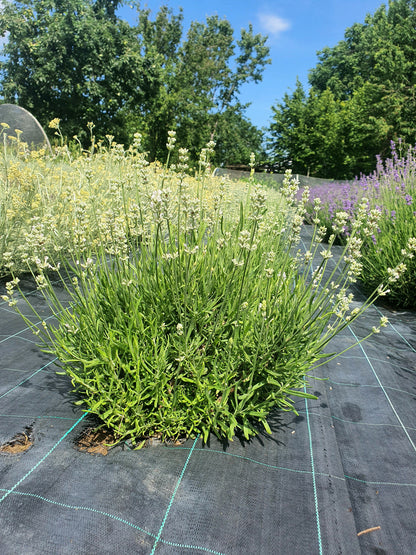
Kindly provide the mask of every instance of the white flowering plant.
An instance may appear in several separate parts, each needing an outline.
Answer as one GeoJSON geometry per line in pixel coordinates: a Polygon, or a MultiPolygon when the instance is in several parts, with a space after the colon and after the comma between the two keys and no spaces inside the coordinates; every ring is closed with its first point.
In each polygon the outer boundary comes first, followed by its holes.
{"type": "MultiPolygon", "coordinates": [[[[177,170],[146,173],[140,165],[140,188],[132,188],[128,177],[112,183],[110,193],[115,211],[98,211],[87,218],[84,204],[79,203],[68,240],[72,251],[53,260],[49,256],[31,257],[28,265],[57,322],[46,325],[27,295],[24,299],[42,324],[35,324],[22,312],[18,276],[8,282],[5,299],[20,312],[71,380],[82,407],[99,417],[119,441],[128,438],[139,447],[144,439],[155,436],[165,439],[201,435],[206,442],[211,432],[230,441],[237,433],[248,439],[262,428],[270,432],[267,417],[273,409],[294,410],[292,396],[313,397],[306,390],[306,373],[339,353],[330,353],[326,348],[331,339],[363,313],[384,290],[381,286],[360,308],[352,308],[353,298],[347,288],[360,272],[360,230],[366,216],[357,217],[342,256],[333,264],[331,246],[321,244],[327,230],[316,221],[310,246],[303,248],[300,235],[308,191],[296,202],[298,184],[288,171],[280,193],[261,188],[253,175],[248,183],[238,185],[244,190],[237,203],[232,201],[236,185],[207,176],[212,143],[202,153],[199,173],[193,182],[186,173],[187,150],[181,149],[177,170]]],[[[176,147],[173,132],[167,145],[169,157],[176,147]]],[[[346,216],[340,213],[336,226],[342,227],[346,216]]],[[[377,326],[367,336],[380,330],[377,326]]]]}
{"type": "MultiPolygon", "coordinates": [[[[161,170],[160,165],[154,164],[150,166],[141,151],[140,134],[135,134],[132,145],[127,149],[113,141],[113,137],[108,135],[105,142],[96,143],[92,134],[90,150],[86,151],[80,148],[72,155],[59,130],[59,121],[56,117],[49,125],[59,133],[60,145],[55,147],[52,154],[44,149],[29,151],[21,141],[15,140],[4,133],[6,123],[0,125],[0,140],[3,144],[0,153],[0,278],[27,271],[29,266],[36,269],[36,260],[47,257],[51,259],[69,257],[84,247],[103,242],[102,231],[106,226],[107,238],[111,224],[114,232],[118,224],[125,219],[126,207],[133,213],[132,205],[138,193],[143,193],[150,176],[158,176],[161,170]]],[[[93,126],[89,125],[91,134],[93,126]]]]}

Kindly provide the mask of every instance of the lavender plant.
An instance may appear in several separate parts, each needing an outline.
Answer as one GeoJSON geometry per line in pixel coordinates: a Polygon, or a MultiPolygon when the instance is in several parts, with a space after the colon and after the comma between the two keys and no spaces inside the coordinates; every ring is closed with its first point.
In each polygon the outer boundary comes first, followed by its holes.
{"type": "MultiPolygon", "coordinates": [[[[324,184],[313,187],[306,205],[306,210],[305,219],[306,223],[312,223],[314,217],[319,216],[321,224],[325,226],[327,231],[324,239],[325,243],[334,232],[333,225],[334,218],[337,213],[341,211],[346,212],[349,216],[344,228],[336,233],[336,239],[338,243],[345,244],[349,231],[350,220],[354,219],[354,214],[357,206],[364,195],[364,191],[356,180],[355,182],[335,183],[324,184]],[[315,205],[315,201],[319,199],[319,209],[315,205]]],[[[302,191],[297,194],[299,199],[302,191]]]]}
{"type": "MultiPolygon", "coordinates": [[[[231,440],[237,432],[248,438],[258,432],[260,426],[270,433],[267,417],[272,409],[294,410],[292,396],[314,397],[304,391],[307,373],[335,355],[324,350],[333,337],[353,321],[385,290],[381,286],[361,308],[351,308],[353,299],[347,288],[361,271],[361,229],[365,224],[369,234],[376,230],[378,211],[368,223],[365,204],[354,221],[343,254],[334,267],[328,267],[334,235],[327,246],[321,246],[326,230],[315,214],[315,230],[308,250],[298,248],[308,190],[297,203],[298,182],[287,172],[281,194],[263,189],[251,179],[236,211],[231,210],[226,181],[222,183],[210,204],[206,173],[212,144],[201,155],[197,187],[193,189],[186,174],[187,152],[182,148],[175,174],[166,167],[151,182],[146,175],[134,202],[129,200],[133,183],[121,177],[110,190],[114,212],[98,210],[94,219],[86,219],[84,203],[79,202],[71,233],[72,256],[56,261],[45,257],[28,260],[38,287],[56,319],[57,324],[34,324],[22,311],[22,303],[26,303],[40,322],[40,315],[19,289],[19,277],[8,282],[6,300],[19,311],[44,344],[44,349],[57,357],[64,372],[70,376],[81,405],[100,418],[119,440],[129,438],[140,447],[142,439],[156,435],[163,439],[200,434],[207,441],[210,432],[231,440]],[[49,272],[54,272],[70,302],[64,302],[52,284],[49,272]],[[99,232],[91,243],[90,226],[99,232]]],[[[334,227],[340,231],[346,224],[347,214],[338,214],[334,227]]],[[[175,135],[171,133],[168,144],[169,154],[175,147],[175,135]]],[[[367,336],[380,331],[374,327],[367,336]]]]}
{"type": "Polygon", "coordinates": [[[358,177],[354,183],[342,185],[333,184],[314,188],[307,204],[307,221],[311,222],[315,215],[319,214],[320,219],[327,228],[326,240],[334,232],[333,225],[336,212],[343,209],[348,215],[348,221],[337,237],[344,244],[350,231],[351,222],[355,219],[359,204],[366,197],[368,214],[372,208],[381,212],[377,228],[370,238],[367,233],[362,237],[364,244],[362,263],[362,272],[360,278],[366,292],[371,292],[381,283],[389,283],[388,302],[400,307],[416,308],[416,265],[412,247],[416,232],[416,171],[415,148],[409,148],[405,156],[396,150],[396,145],[392,142],[392,156],[383,162],[379,156],[376,170],[372,175],[358,177]],[[314,202],[319,202],[319,209],[315,206],[314,202]],[[401,268],[398,276],[396,269],[401,268]]]}
{"type": "Polygon", "coordinates": [[[361,280],[367,292],[378,282],[389,283],[388,301],[398,307],[416,308],[416,260],[414,254],[416,250],[416,167],[415,148],[409,148],[405,157],[401,157],[396,151],[394,142],[392,148],[392,157],[384,162],[379,159],[376,172],[365,180],[363,184],[371,193],[371,204],[377,208],[381,214],[376,232],[366,240],[363,259],[363,268],[361,280]]]}
{"type": "Polygon", "coordinates": [[[96,144],[92,135],[92,149],[72,154],[65,143],[59,129],[59,119],[53,119],[50,125],[56,131],[59,141],[52,155],[44,151],[29,151],[23,148],[17,148],[10,142],[13,138],[0,133],[3,144],[0,177],[0,277],[28,270],[27,262],[31,261],[35,268],[35,261],[47,256],[51,259],[68,256],[80,248],[79,241],[83,241],[86,245],[94,245],[99,241],[100,227],[104,220],[124,221],[126,204],[134,203],[135,191],[144,189],[148,178],[159,171],[155,165],[150,169],[140,150],[140,135],[136,136],[132,146],[126,150],[109,136],[107,144],[96,144]],[[120,174],[126,183],[124,201],[117,200],[111,191],[120,189],[120,174]]]}

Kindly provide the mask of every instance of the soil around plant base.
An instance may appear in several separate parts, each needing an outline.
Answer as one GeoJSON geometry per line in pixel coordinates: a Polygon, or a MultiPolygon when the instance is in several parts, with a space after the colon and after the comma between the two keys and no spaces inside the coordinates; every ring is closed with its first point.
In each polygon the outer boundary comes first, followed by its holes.
{"type": "Polygon", "coordinates": [[[104,428],[100,429],[89,427],[82,432],[75,441],[75,446],[77,450],[86,452],[90,454],[106,456],[111,449],[118,443],[115,439],[114,435],[111,431],[104,428]]]}
{"type": "Polygon", "coordinates": [[[24,429],[24,431],[17,434],[11,439],[0,446],[0,452],[3,453],[13,455],[19,454],[25,452],[32,447],[33,443],[32,432],[32,426],[29,426],[24,429]]]}
{"type": "Polygon", "coordinates": [[[138,439],[133,442],[131,439],[118,441],[114,432],[104,427],[98,429],[94,427],[87,427],[75,440],[75,448],[80,451],[95,455],[99,455],[106,456],[110,450],[120,445],[129,449],[137,449],[153,447],[160,445],[169,446],[179,446],[185,443],[186,438],[181,438],[163,441],[160,435],[156,435],[151,437],[138,439]]]}

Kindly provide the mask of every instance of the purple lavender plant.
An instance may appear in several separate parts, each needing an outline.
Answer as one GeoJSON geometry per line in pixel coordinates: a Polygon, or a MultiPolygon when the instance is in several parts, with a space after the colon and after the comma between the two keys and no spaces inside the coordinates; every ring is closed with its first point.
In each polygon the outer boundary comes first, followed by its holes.
{"type": "Polygon", "coordinates": [[[339,236],[341,243],[349,233],[349,226],[354,219],[357,208],[364,197],[368,199],[368,211],[375,208],[381,213],[377,234],[364,238],[363,272],[361,278],[366,291],[373,291],[381,282],[389,282],[389,301],[398,306],[416,308],[416,255],[408,250],[408,240],[416,235],[416,147],[409,147],[406,156],[401,155],[403,147],[402,140],[398,140],[398,151],[394,142],[391,143],[391,157],[384,161],[377,155],[377,169],[369,176],[361,175],[352,182],[343,184],[333,183],[320,185],[311,189],[307,211],[306,221],[311,222],[314,218],[319,217],[321,224],[327,228],[327,238],[333,231],[332,222],[337,211],[345,211],[350,215],[350,221],[339,236]],[[405,268],[396,281],[391,282],[389,270],[403,263],[405,268]],[[318,214],[314,214],[314,200],[318,196],[323,203],[318,214]]]}

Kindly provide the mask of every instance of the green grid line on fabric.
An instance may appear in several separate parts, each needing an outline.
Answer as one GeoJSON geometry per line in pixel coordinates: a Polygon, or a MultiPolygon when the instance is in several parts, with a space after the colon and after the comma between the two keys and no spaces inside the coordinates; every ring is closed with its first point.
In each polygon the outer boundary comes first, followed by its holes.
{"type": "MultiPolygon", "coordinates": [[[[401,368],[403,367],[399,364],[390,360],[384,360],[369,356],[369,359],[373,361],[373,362],[377,362],[391,366],[398,367],[396,368],[401,368]]],[[[355,359],[362,360],[363,357],[359,355],[353,355],[349,356],[345,355],[340,355],[339,358],[348,359],[355,359]]],[[[407,352],[408,351],[403,349],[403,351],[407,352]]],[[[399,351],[398,348],[397,351],[399,351]]],[[[410,371],[412,371],[411,368],[410,371]]]]}
{"type": "MultiPolygon", "coordinates": [[[[326,415],[309,411],[309,416],[316,416],[339,421],[350,424],[354,424],[368,426],[389,428],[390,427],[397,428],[401,429],[401,425],[397,424],[371,423],[359,421],[355,421],[343,419],[339,417],[331,415],[326,415]]],[[[416,430],[416,428],[406,426],[406,429],[411,430],[416,430]]],[[[303,414],[307,411],[298,410],[299,414],[303,414]]]]}
{"type": "Polygon", "coordinates": [[[159,541],[167,519],[175,497],[177,491],[181,483],[187,467],[190,459],[195,448],[197,442],[199,438],[199,433],[194,442],[192,448],[191,448],[178,480],[166,511],[156,539],[151,552],[150,555],[154,554],[156,547],[159,541]]]}
{"type": "Polygon", "coordinates": [[[41,415],[37,416],[29,415],[4,414],[0,414],[0,417],[16,418],[33,419],[51,419],[68,420],[73,422],[77,420],[75,418],[65,417],[50,415],[41,415]]]}
{"type": "MultiPolygon", "coordinates": [[[[212,453],[235,458],[251,463],[268,468],[272,470],[283,471],[306,475],[312,475],[312,470],[305,470],[293,469],[286,467],[277,466],[262,462],[252,458],[221,451],[215,449],[195,448],[194,451],[197,452],[203,452],[208,455],[212,453]]],[[[320,477],[329,478],[345,482],[345,478],[343,476],[339,476],[332,474],[321,472],[315,471],[315,475],[320,477]]],[[[172,450],[187,450],[190,448],[182,447],[160,447],[162,448],[172,450]]]]}
{"type": "Polygon", "coordinates": [[[40,368],[38,369],[29,376],[20,382],[15,386],[6,392],[1,395],[0,394],[0,399],[4,397],[10,393],[29,380],[37,374],[52,364],[58,359],[56,358],[53,359],[40,368]]]}
{"type": "MultiPolygon", "coordinates": [[[[317,529],[318,538],[319,554],[322,555],[323,553],[323,549],[321,533],[319,513],[318,498],[315,471],[314,461],[312,440],[312,436],[309,418],[308,401],[306,398],[304,399],[305,403],[306,417],[308,430],[309,440],[310,454],[310,458],[312,470],[312,477],[314,498],[315,510],[315,514],[317,529]]],[[[304,390],[306,394],[306,386],[304,386],[304,390]]]]}
{"type": "Polygon", "coordinates": [[[416,487],[416,483],[404,483],[392,482],[374,481],[370,481],[361,479],[347,475],[344,475],[346,479],[355,481],[366,484],[366,485],[385,486],[406,487],[416,487]]]}
{"type": "MultiPolygon", "coordinates": [[[[9,308],[6,308],[4,305],[9,301],[2,301],[4,302],[0,303],[0,310],[3,312],[9,313],[13,315],[16,315],[16,313],[13,309],[9,308]]],[[[7,334],[3,334],[1,335],[5,335],[7,334]]]]}
{"type": "MultiPolygon", "coordinates": [[[[381,389],[380,385],[376,384],[372,385],[373,384],[358,384],[343,382],[337,382],[329,379],[328,383],[331,383],[336,385],[349,387],[360,388],[368,388],[381,389]]],[[[400,393],[407,395],[414,396],[414,393],[413,393],[400,389],[389,386],[384,385],[383,387],[386,389],[399,392],[400,393]]]]}
{"type": "MultiPolygon", "coordinates": [[[[16,338],[20,341],[25,341],[37,346],[39,344],[36,341],[28,338],[26,337],[20,336],[16,338]]],[[[6,341],[8,338],[8,336],[6,336],[6,341]]]]}
{"type": "MultiPolygon", "coordinates": [[[[11,335],[1,340],[0,339],[0,344],[1,344],[10,339],[12,339],[17,337],[21,334],[27,331],[31,331],[31,326],[26,326],[26,327],[11,335]]],[[[46,322],[47,321],[51,319],[55,318],[55,314],[50,316],[46,317],[42,320],[33,323],[33,327],[34,327],[40,324],[44,321],[46,322]]]]}
{"type": "MultiPolygon", "coordinates": [[[[156,539],[157,535],[131,522],[116,515],[90,507],[73,505],[53,500],[40,495],[28,492],[23,492],[15,490],[13,491],[2,488],[0,488],[0,491],[25,497],[29,497],[37,499],[41,501],[55,505],[61,508],[69,509],[77,511],[85,511],[110,518],[116,521],[126,525],[145,534],[150,537],[156,539]]],[[[195,549],[213,554],[214,555],[225,555],[225,554],[202,546],[183,544],[172,542],[161,538],[159,542],[167,545],[184,549],[195,549]]]]}
{"type": "MultiPolygon", "coordinates": [[[[232,457],[262,466],[268,468],[272,470],[280,470],[295,473],[301,474],[312,475],[313,474],[312,470],[305,470],[293,469],[286,467],[277,466],[262,462],[249,457],[247,457],[213,449],[208,449],[197,448],[194,450],[207,453],[214,453],[227,456],[232,457]]],[[[316,472],[314,473],[325,477],[329,477],[341,480],[344,480],[344,478],[335,476],[325,473],[316,472]]]]}
{"type": "Polygon", "coordinates": [[[6,493],[0,498],[0,503],[11,493],[37,468],[42,464],[45,460],[57,447],[78,424],[87,416],[88,412],[85,412],[71,427],[55,444],[25,475],[6,493]]]}
{"type": "Polygon", "coordinates": [[[193,545],[176,543],[161,539],[159,541],[164,544],[169,546],[176,547],[183,549],[190,549],[195,550],[195,549],[209,553],[213,555],[226,555],[222,552],[219,552],[205,547],[193,545]]]}
{"type": "Polygon", "coordinates": [[[40,495],[28,492],[23,492],[14,490],[8,490],[0,487],[0,491],[3,491],[9,494],[31,497],[42,501],[51,504],[67,509],[76,510],[76,511],[81,510],[90,512],[111,518],[140,531],[156,539],[156,535],[122,518],[104,511],[98,510],[91,507],[72,505],[65,503],[53,500],[40,495]]]}
{"type": "MultiPolygon", "coordinates": [[[[361,344],[359,345],[367,361],[379,384],[384,394],[400,425],[408,439],[414,450],[416,453],[416,446],[409,434],[398,413],[395,407],[382,383],[371,362],[367,356],[366,352],[361,344]]],[[[357,337],[349,325],[348,328],[355,339],[357,340],[357,337]]]]}

